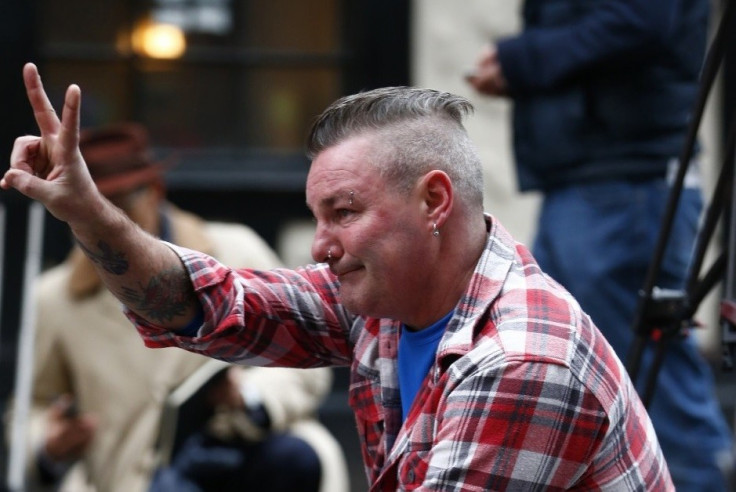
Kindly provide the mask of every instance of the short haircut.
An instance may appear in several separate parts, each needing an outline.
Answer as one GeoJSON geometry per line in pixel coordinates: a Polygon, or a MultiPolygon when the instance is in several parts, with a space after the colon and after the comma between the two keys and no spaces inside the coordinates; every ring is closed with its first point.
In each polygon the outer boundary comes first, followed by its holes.
{"type": "Polygon", "coordinates": [[[420,177],[435,169],[443,171],[450,177],[459,199],[470,205],[482,207],[483,195],[483,173],[480,158],[463,125],[463,118],[473,112],[473,106],[467,99],[450,93],[427,89],[401,86],[381,88],[344,97],[329,106],[314,122],[307,141],[307,154],[312,160],[321,152],[350,138],[358,136],[367,136],[377,140],[369,157],[387,182],[396,185],[399,190],[408,191],[420,177]]]}

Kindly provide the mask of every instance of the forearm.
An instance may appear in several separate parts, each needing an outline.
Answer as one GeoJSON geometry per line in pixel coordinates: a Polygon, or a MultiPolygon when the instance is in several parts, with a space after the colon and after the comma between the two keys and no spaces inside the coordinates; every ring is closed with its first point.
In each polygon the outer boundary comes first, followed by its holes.
{"type": "Polygon", "coordinates": [[[103,198],[94,218],[70,224],[74,237],[81,248],[94,264],[98,273],[108,289],[131,310],[151,323],[162,327],[173,328],[184,326],[192,319],[198,307],[191,283],[186,271],[178,257],[172,250],[158,239],[145,232],[120,210],[103,198]]]}

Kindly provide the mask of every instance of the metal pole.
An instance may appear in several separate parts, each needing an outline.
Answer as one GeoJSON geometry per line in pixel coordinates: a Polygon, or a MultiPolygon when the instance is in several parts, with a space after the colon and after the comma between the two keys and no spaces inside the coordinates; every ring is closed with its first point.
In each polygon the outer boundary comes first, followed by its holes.
{"type": "MultiPolygon", "coordinates": [[[[7,236],[7,211],[4,203],[0,203],[0,231],[3,235],[0,235],[0,306],[2,306],[3,296],[3,283],[2,279],[4,279],[4,263],[5,257],[4,240],[1,239],[7,236]]],[[[2,343],[2,316],[0,316],[0,343],[2,343]]],[[[1,349],[0,353],[2,353],[1,349]]]]}
{"type": "Polygon", "coordinates": [[[16,372],[9,457],[8,476],[8,486],[11,491],[24,491],[24,483],[28,416],[30,412],[34,350],[35,320],[35,283],[41,268],[45,209],[39,202],[31,202],[28,213],[27,253],[25,260],[22,305],[18,346],[18,356],[16,360],[16,372]]]}

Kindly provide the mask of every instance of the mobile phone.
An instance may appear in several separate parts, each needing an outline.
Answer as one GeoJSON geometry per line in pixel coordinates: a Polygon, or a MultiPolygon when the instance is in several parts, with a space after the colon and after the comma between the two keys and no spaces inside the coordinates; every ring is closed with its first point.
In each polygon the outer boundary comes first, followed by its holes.
{"type": "Polygon", "coordinates": [[[77,418],[79,414],[79,409],[77,404],[75,400],[71,400],[63,412],[63,417],[70,419],[77,418]]]}

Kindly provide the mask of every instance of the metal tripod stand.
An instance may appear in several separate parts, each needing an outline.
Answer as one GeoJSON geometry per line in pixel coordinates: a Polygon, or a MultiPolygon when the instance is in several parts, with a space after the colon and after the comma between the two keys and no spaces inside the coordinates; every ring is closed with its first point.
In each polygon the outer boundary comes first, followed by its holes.
{"type": "Polygon", "coordinates": [[[709,48],[703,69],[699,91],[684,147],[679,158],[679,168],[669,196],[653,258],[642,287],[633,326],[635,337],[625,366],[636,385],[645,349],[653,343],[654,347],[653,358],[644,382],[643,390],[639,390],[643,402],[648,407],[654,393],[658,373],[664,359],[668,342],[687,333],[694,325],[693,318],[700,304],[713,287],[723,280],[724,288],[720,312],[721,317],[724,367],[733,368],[733,356],[736,349],[736,239],[736,184],[734,178],[736,135],[736,117],[733,118],[718,180],[698,234],[688,277],[682,290],[660,290],[656,284],[688,168],[697,140],[697,135],[708,97],[725,54],[729,31],[736,30],[734,0],[726,0],[718,28],[709,48]],[[726,225],[728,238],[726,246],[704,275],[700,276],[708,247],[720,221],[726,225]]]}

